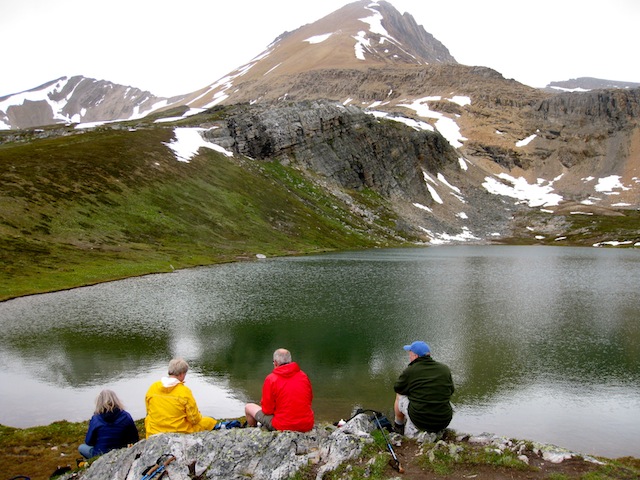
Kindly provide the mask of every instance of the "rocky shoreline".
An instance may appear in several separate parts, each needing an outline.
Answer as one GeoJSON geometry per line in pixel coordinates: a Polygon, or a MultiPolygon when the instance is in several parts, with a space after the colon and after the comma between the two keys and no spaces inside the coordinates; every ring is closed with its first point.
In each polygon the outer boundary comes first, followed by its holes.
{"type": "MultiPolygon", "coordinates": [[[[211,478],[268,480],[284,480],[305,472],[305,478],[322,479],[325,474],[361,457],[368,446],[375,442],[373,434],[376,429],[367,414],[359,414],[341,427],[330,425],[317,426],[309,433],[288,432],[268,432],[258,428],[240,428],[192,434],[160,434],[141,441],[129,448],[110,452],[97,459],[87,468],[61,477],[65,479],[80,478],[85,480],[142,478],[145,469],[153,465],[164,455],[173,455],[176,459],[165,467],[172,480],[207,479],[211,478]]],[[[525,441],[517,441],[489,434],[476,436],[456,435],[452,438],[438,439],[435,435],[423,433],[415,440],[421,455],[431,461],[445,454],[455,459],[463,450],[462,442],[499,455],[515,457],[524,467],[538,465],[541,461],[556,464],[575,458],[598,465],[605,465],[601,460],[555,446],[525,441]]],[[[391,433],[388,437],[390,449],[400,448],[407,438],[391,433]]]]}

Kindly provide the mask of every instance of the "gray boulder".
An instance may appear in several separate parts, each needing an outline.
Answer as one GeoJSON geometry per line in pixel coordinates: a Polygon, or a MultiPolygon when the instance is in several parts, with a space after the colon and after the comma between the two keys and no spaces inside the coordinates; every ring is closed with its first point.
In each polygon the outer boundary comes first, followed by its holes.
{"type": "Polygon", "coordinates": [[[373,441],[370,435],[371,423],[362,413],[340,428],[316,426],[311,432],[303,433],[286,431],[282,432],[268,432],[258,428],[251,428],[211,431],[192,434],[160,434],[141,441],[130,448],[109,452],[93,462],[91,466],[76,477],[86,480],[140,480],[146,468],[155,464],[159,457],[167,453],[176,457],[166,468],[167,474],[164,478],[171,480],[216,479],[231,479],[277,480],[290,478],[302,468],[313,464],[317,470],[317,478],[321,478],[325,472],[335,469],[342,463],[359,456],[364,445],[373,441]]]}

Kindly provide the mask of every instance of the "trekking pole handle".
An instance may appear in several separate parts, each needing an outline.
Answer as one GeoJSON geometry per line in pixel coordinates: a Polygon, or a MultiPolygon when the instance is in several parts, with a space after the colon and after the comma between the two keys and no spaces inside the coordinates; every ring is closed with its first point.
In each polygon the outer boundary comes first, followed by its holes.
{"type": "Polygon", "coordinates": [[[149,480],[162,471],[172,462],[176,460],[175,456],[171,455],[166,461],[161,464],[156,465],[143,476],[141,480],[149,480]]]}

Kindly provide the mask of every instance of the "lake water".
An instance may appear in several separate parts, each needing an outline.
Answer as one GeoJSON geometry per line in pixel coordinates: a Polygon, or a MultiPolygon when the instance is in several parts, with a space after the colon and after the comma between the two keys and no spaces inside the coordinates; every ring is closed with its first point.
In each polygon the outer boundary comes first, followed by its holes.
{"type": "Polygon", "coordinates": [[[458,246],[405,249],[386,249],[266,260],[176,271],[61,292],[21,298],[0,303],[1,424],[19,427],[47,424],[57,420],[84,421],[91,416],[95,397],[101,388],[115,389],[135,419],[144,417],[144,395],[149,385],[166,373],[166,365],[172,356],[184,356],[192,366],[187,378],[203,413],[220,418],[242,416],[245,401],[259,401],[262,381],[272,368],[272,351],[286,346],[313,381],[316,420],[333,422],[348,417],[356,406],[392,413],[393,383],[409,359],[401,346],[421,338],[431,345],[434,358],[451,366],[456,387],[453,429],[474,434],[486,432],[559,445],[579,452],[614,457],[640,454],[640,251],[628,249],[480,246],[458,246]]]}

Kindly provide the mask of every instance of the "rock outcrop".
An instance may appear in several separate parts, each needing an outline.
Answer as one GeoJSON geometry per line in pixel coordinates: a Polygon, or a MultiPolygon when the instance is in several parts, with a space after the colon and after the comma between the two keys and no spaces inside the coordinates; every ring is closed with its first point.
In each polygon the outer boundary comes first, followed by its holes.
{"type": "MultiPolygon", "coordinates": [[[[64,479],[77,478],[85,480],[136,480],[143,477],[143,472],[164,455],[173,455],[176,459],[165,467],[170,480],[238,479],[269,480],[282,480],[291,478],[302,470],[309,474],[310,469],[318,480],[344,463],[359,459],[365,446],[374,442],[372,432],[376,428],[367,414],[358,414],[340,428],[329,426],[317,426],[309,433],[285,432],[267,432],[257,428],[234,429],[192,434],[160,434],[141,441],[130,448],[113,451],[100,457],[87,470],[65,475],[64,479]]],[[[461,434],[448,440],[422,431],[415,440],[419,446],[418,453],[431,463],[445,455],[456,461],[466,448],[478,448],[512,457],[517,456],[518,460],[527,465],[542,461],[556,463],[576,457],[592,462],[601,463],[596,459],[552,445],[513,440],[487,433],[475,436],[461,434]]],[[[409,440],[395,433],[386,434],[387,440],[397,448],[409,440]]]]}
{"type": "Polygon", "coordinates": [[[139,442],[129,449],[116,450],[102,456],[77,477],[86,480],[121,480],[142,478],[144,469],[155,464],[160,455],[169,454],[177,459],[165,468],[172,480],[215,479],[233,480],[251,478],[255,480],[280,480],[292,477],[297,471],[313,464],[318,471],[317,478],[321,478],[325,472],[334,469],[342,463],[360,456],[363,446],[373,441],[369,433],[374,428],[366,415],[360,415],[341,428],[316,426],[310,433],[286,432],[268,432],[258,428],[222,430],[192,434],[159,434],[139,442]]]}
{"type": "Polygon", "coordinates": [[[400,197],[428,204],[432,202],[424,180],[423,171],[436,172],[443,168],[457,163],[456,153],[441,135],[434,132],[413,130],[391,122],[380,122],[357,107],[339,105],[324,101],[309,101],[268,106],[240,106],[232,109],[228,118],[207,131],[204,135],[207,139],[239,154],[260,160],[271,159],[294,163],[326,178],[344,188],[358,190],[370,188],[387,197],[400,197]]]}
{"type": "Polygon", "coordinates": [[[413,129],[400,122],[378,119],[357,107],[317,100],[300,102],[284,102],[271,105],[235,106],[225,108],[225,120],[202,126],[208,128],[202,135],[208,140],[238,154],[259,160],[276,160],[303,170],[308,178],[314,178],[326,188],[368,218],[374,215],[363,205],[357,205],[352,192],[371,191],[382,197],[397,217],[395,228],[400,234],[430,242],[435,232],[465,232],[469,229],[483,237],[495,232],[506,233],[512,212],[502,208],[499,197],[487,194],[479,185],[485,173],[478,169],[463,171],[457,153],[439,132],[413,129]],[[434,191],[433,182],[437,182],[444,196],[449,190],[456,200],[444,203],[434,191]],[[463,197],[470,200],[465,206],[468,216],[460,217],[458,205],[467,201],[463,197]],[[443,175],[453,182],[465,185],[464,192],[447,183],[443,175]],[[476,186],[469,180],[475,177],[476,186]]]}

